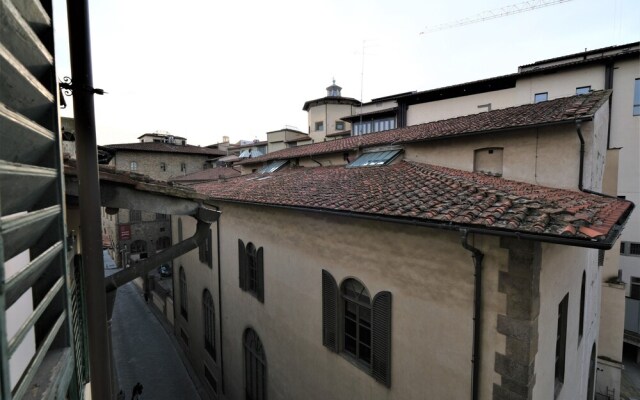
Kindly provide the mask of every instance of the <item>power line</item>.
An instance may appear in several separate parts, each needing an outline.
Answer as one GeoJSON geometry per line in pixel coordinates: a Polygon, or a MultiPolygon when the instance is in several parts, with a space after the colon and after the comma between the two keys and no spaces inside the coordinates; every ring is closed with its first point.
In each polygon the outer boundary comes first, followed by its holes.
{"type": "Polygon", "coordinates": [[[497,9],[486,11],[471,17],[464,18],[459,20],[430,27],[425,27],[425,30],[418,34],[426,34],[476,23],[520,13],[558,4],[567,2],[572,0],[531,0],[502,7],[497,9]]]}

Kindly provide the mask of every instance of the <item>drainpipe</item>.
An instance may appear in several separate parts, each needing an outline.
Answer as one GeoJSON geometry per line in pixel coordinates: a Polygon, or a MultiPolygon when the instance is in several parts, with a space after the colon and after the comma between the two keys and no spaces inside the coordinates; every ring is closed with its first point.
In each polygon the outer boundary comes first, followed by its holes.
{"type": "Polygon", "coordinates": [[[100,203],[100,188],[98,176],[98,163],[93,94],[98,93],[93,86],[89,20],[88,0],[67,1],[70,54],[71,61],[73,102],[75,120],[79,186],[80,218],[82,222],[82,228],[80,232],[84,264],[83,282],[86,305],[89,357],[89,366],[91,381],[91,395],[94,400],[112,400],[113,396],[110,344],[107,326],[107,307],[103,289],[104,270],[103,266],[100,203]]]}
{"type": "Polygon", "coordinates": [[[479,391],[480,379],[479,379],[481,355],[481,334],[482,322],[481,318],[482,306],[482,263],[484,255],[481,251],[468,243],[468,231],[465,229],[461,229],[461,243],[464,248],[472,253],[474,265],[474,292],[473,333],[472,358],[472,389],[471,400],[478,400],[479,396],[479,391]]]}
{"type": "Polygon", "coordinates": [[[582,120],[578,119],[575,121],[576,125],[576,130],[578,137],[580,141],[580,152],[579,169],[578,186],[579,190],[586,193],[593,194],[605,197],[612,198],[617,198],[616,196],[612,196],[607,194],[596,192],[588,189],[584,189],[583,184],[584,165],[585,143],[584,138],[582,134],[581,127],[582,120]]]}

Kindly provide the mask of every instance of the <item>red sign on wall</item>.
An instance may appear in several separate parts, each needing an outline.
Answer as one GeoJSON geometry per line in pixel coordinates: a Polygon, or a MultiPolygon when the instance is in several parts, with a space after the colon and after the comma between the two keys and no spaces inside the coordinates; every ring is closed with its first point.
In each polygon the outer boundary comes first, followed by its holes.
{"type": "Polygon", "coordinates": [[[120,240],[131,240],[131,229],[129,224],[122,224],[120,225],[119,226],[119,236],[120,240]]]}

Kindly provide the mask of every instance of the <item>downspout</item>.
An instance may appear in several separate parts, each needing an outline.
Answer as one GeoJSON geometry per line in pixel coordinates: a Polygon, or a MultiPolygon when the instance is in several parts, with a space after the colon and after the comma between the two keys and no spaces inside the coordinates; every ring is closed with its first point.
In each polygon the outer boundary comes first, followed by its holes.
{"type": "MultiPolygon", "coordinates": [[[[612,62],[606,64],[605,69],[605,90],[613,90],[613,84],[614,66],[612,62]]],[[[611,96],[609,100],[609,117],[608,121],[607,142],[607,149],[610,149],[611,131],[612,110],[612,106],[613,96],[611,96]]]]}
{"type": "Polygon", "coordinates": [[[582,134],[581,127],[582,120],[578,119],[575,121],[576,125],[576,130],[578,137],[580,141],[580,152],[578,186],[579,190],[586,193],[593,194],[605,197],[612,198],[617,198],[617,197],[602,193],[593,191],[588,189],[584,189],[583,184],[584,163],[585,143],[584,138],[582,134]]]}
{"type": "Polygon", "coordinates": [[[580,191],[583,191],[583,172],[584,164],[585,142],[582,134],[581,127],[581,120],[577,119],[575,122],[576,126],[576,130],[578,137],[580,141],[580,148],[579,171],[579,178],[578,187],[580,191]]]}
{"type": "Polygon", "coordinates": [[[464,248],[472,253],[474,265],[474,300],[473,323],[472,365],[472,387],[471,400],[478,400],[479,396],[479,390],[480,380],[479,375],[480,371],[481,351],[481,337],[482,321],[481,317],[482,307],[482,263],[484,255],[481,251],[468,243],[468,231],[465,229],[461,229],[461,243],[464,248]]]}
{"type": "Polygon", "coordinates": [[[107,323],[107,304],[102,287],[104,277],[100,205],[100,195],[94,102],[93,95],[99,92],[93,86],[88,0],[67,1],[70,52],[72,77],[73,106],[75,119],[79,188],[80,218],[82,222],[80,233],[84,263],[83,272],[83,283],[86,306],[89,357],[89,368],[91,380],[91,395],[94,400],[112,400],[114,394],[111,351],[107,323]]]}

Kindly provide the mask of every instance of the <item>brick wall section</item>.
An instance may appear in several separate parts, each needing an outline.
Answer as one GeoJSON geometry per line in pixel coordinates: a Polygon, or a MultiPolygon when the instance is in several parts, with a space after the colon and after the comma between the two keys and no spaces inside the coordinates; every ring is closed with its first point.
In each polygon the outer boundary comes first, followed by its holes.
{"type": "Polygon", "coordinates": [[[507,296],[507,310],[506,315],[498,314],[497,328],[498,332],[506,336],[506,350],[505,354],[496,353],[494,369],[501,377],[501,383],[493,386],[493,400],[524,400],[532,398],[532,392],[535,382],[534,364],[537,351],[538,335],[538,319],[540,304],[540,262],[541,252],[540,243],[515,239],[503,238],[500,246],[509,250],[508,271],[501,271],[499,278],[499,291],[507,296]]]}

